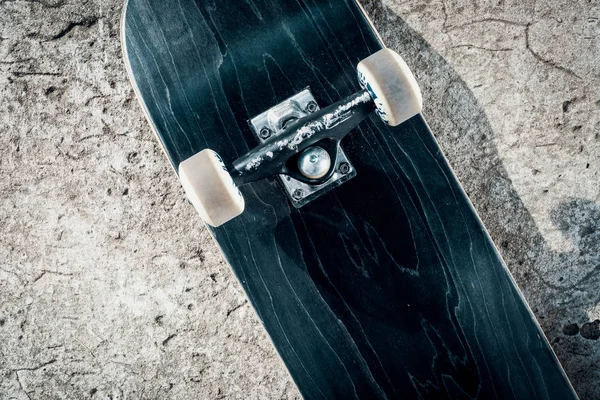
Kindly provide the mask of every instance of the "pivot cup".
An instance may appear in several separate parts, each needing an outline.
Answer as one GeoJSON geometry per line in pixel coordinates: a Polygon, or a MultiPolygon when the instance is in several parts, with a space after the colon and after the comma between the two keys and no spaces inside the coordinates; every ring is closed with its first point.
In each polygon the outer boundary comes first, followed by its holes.
{"type": "Polygon", "coordinates": [[[327,175],[331,168],[331,158],[328,152],[320,146],[312,146],[303,151],[297,160],[298,168],[301,174],[310,179],[320,179],[327,175]]]}

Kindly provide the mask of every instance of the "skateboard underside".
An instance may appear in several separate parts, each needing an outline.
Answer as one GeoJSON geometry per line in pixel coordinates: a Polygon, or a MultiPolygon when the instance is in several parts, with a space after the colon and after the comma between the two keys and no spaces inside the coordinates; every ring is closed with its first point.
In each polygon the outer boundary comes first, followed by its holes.
{"type": "MultiPolygon", "coordinates": [[[[393,129],[372,116],[341,142],[358,175],[298,210],[293,207],[276,177],[242,186],[247,208],[241,216],[212,231],[304,398],[499,398],[571,399],[576,397],[558,361],[421,116],[416,117],[393,129]]],[[[358,90],[356,63],[383,47],[355,0],[175,0],[128,0],[123,24],[125,56],[137,94],[173,166],[207,147],[216,151],[226,160],[232,161],[259,143],[247,122],[269,108],[309,87],[322,108],[358,90]]]]}

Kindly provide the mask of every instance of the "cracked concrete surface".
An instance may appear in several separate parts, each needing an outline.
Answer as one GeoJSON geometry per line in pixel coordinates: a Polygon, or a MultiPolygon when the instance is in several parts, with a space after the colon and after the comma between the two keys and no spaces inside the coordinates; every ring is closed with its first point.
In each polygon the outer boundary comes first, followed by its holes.
{"type": "MultiPolygon", "coordinates": [[[[136,103],[121,60],[119,28],[121,0],[0,0],[0,261],[0,399],[161,398],[297,398],[295,388],[238,285],[184,195],[136,103]]],[[[404,55],[423,87],[427,117],[441,145],[528,300],[582,399],[600,398],[600,193],[598,171],[600,164],[600,6],[597,1],[517,0],[370,0],[363,3],[388,45],[404,55]]]]}

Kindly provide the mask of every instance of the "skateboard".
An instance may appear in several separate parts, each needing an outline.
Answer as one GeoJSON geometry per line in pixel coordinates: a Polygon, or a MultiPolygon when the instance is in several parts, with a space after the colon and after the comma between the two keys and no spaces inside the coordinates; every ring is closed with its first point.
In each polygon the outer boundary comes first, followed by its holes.
{"type": "Polygon", "coordinates": [[[192,203],[214,237],[303,396],[308,399],[336,398],[471,399],[577,399],[576,395],[552,349],[420,113],[422,102],[419,87],[402,56],[386,48],[359,4],[354,0],[127,0],[122,29],[125,62],[136,93],[152,127],[192,203]]]}

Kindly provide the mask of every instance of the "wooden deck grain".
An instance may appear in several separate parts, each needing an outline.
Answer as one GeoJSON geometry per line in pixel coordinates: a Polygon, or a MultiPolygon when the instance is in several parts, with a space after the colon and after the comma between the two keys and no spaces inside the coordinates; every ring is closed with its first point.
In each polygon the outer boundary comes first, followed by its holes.
{"type": "MultiPolygon", "coordinates": [[[[343,147],[359,175],[300,210],[293,208],[275,178],[246,185],[241,189],[246,201],[245,213],[212,232],[305,398],[536,399],[570,399],[577,398],[549,345],[422,117],[417,116],[397,128],[388,128],[373,115],[344,140],[343,147]]],[[[362,59],[383,47],[354,0],[128,0],[124,23],[125,54],[134,85],[152,125],[174,166],[207,146],[230,162],[257,144],[247,120],[308,86],[323,107],[359,89],[354,66],[362,59]]]]}

